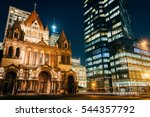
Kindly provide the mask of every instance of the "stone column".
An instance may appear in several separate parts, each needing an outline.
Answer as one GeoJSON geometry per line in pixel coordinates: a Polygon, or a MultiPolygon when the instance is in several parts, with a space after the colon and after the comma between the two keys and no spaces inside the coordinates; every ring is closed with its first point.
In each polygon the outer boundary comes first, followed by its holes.
{"type": "Polygon", "coordinates": [[[13,57],[17,56],[16,55],[16,47],[13,47],[13,57]]]}
{"type": "Polygon", "coordinates": [[[36,87],[37,94],[39,94],[40,88],[40,83],[37,82],[36,87]]]}
{"type": "Polygon", "coordinates": [[[56,92],[56,81],[54,81],[54,95],[56,92]]]}
{"type": "Polygon", "coordinates": [[[39,62],[40,58],[39,60],[40,54],[41,53],[37,51],[37,56],[36,61],[36,65],[39,65],[39,62]]]}
{"type": "Polygon", "coordinates": [[[33,62],[31,61],[33,60],[32,56],[33,58],[32,53],[30,50],[29,55],[29,65],[32,65],[33,62]]]}
{"type": "Polygon", "coordinates": [[[34,93],[38,94],[37,83],[37,81],[34,81],[34,93]]]}
{"type": "Polygon", "coordinates": [[[52,80],[50,83],[50,94],[52,94],[52,80]]]}
{"type": "Polygon", "coordinates": [[[43,56],[42,65],[46,64],[45,63],[45,53],[43,51],[43,56]]]}
{"type": "Polygon", "coordinates": [[[26,86],[26,82],[24,81],[22,81],[21,84],[21,90],[25,91],[26,86]]]}
{"type": "Polygon", "coordinates": [[[49,94],[50,92],[50,81],[47,81],[47,92],[45,93],[49,94]]]}
{"type": "Polygon", "coordinates": [[[54,91],[54,82],[52,80],[52,91],[51,89],[53,95],[54,91]]]}
{"type": "Polygon", "coordinates": [[[26,64],[27,62],[26,63],[27,59],[27,51],[24,51],[24,62],[22,63],[26,64]]]}
{"type": "Polygon", "coordinates": [[[3,55],[6,56],[7,56],[7,50],[8,50],[6,46],[3,51],[3,55]]]}
{"type": "Polygon", "coordinates": [[[26,80],[25,83],[25,93],[29,92],[28,91],[28,80],[26,80]]]}
{"type": "Polygon", "coordinates": [[[60,93],[60,81],[57,81],[57,93],[60,93]]]}
{"type": "Polygon", "coordinates": [[[54,55],[51,55],[51,66],[54,67],[54,55]]]}
{"type": "Polygon", "coordinates": [[[51,88],[50,90],[51,92],[52,95],[53,85],[52,80],[50,86],[51,88]]]}
{"type": "Polygon", "coordinates": [[[16,95],[15,94],[16,82],[14,81],[10,81],[14,83],[13,84],[12,95],[16,95]]]}
{"type": "Polygon", "coordinates": [[[58,56],[56,55],[54,55],[54,66],[57,67],[58,63],[57,65],[58,61],[58,56]]]}
{"type": "Polygon", "coordinates": [[[53,67],[57,66],[56,65],[56,58],[54,54],[53,56],[53,67]]]}
{"type": "Polygon", "coordinates": [[[33,81],[32,87],[33,89],[34,94],[35,92],[35,81],[33,81]]]}
{"type": "Polygon", "coordinates": [[[29,81],[29,85],[30,85],[29,89],[32,90],[33,90],[33,81],[29,81]]]}

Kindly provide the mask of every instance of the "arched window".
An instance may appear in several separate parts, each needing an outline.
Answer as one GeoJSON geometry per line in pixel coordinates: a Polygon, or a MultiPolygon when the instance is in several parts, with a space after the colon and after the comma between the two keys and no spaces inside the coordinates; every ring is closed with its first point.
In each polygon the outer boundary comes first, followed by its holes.
{"type": "Polygon", "coordinates": [[[67,44],[65,42],[65,48],[68,48],[67,44]]]}
{"type": "Polygon", "coordinates": [[[8,57],[10,57],[10,59],[13,55],[13,47],[11,45],[8,50],[8,57]]]}
{"type": "Polygon", "coordinates": [[[45,54],[45,64],[49,64],[49,54],[45,54]]]}
{"type": "Polygon", "coordinates": [[[70,56],[67,56],[67,64],[70,64],[70,56]]]}
{"type": "Polygon", "coordinates": [[[14,34],[14,38],[18,39],[18,35],[19,35],[16,31],[14,34]]]}
{"type": "Polygon", "coordinates": [[[19,59],[20,53],[20,48],[17,48],[16,51],[16,57],[18,57],[19,59]]]}
{"type": "Polygon", "coordinates": [[[19,30],[17,29],[15,29],[13,33],[13,38],[19,39],[19,30]]]}
{"type": "Polygon", "coordinates": [[[38,52],[34,52],[33,55],[33,65],[36,65],[37,53],[38,52]]]}
{"type": "Polygon", "coordinates": [[[65,56],[63,54],[61,57],[61,63],[64,64],[65,64],[65,56]]]}
{"type": "Polygon", "coordinates": [[[43,53],[41,51],[40,55],[40,59],[39,64],[42,65],[43,64],[42,60],[43,62],[43,53]]]}
{"type": "Polygon", "coordinates": [[[29,65],[30,60],[31,52],[29,49],[26,53],[26,64],[29,65]]]}

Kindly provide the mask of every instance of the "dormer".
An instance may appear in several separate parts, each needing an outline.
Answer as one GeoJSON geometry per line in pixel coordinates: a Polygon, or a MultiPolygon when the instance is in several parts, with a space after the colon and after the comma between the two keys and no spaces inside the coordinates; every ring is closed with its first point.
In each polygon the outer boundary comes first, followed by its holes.
{"type": "Polygon", "coordinates": [[[23,30],[21,29],[21,25],[19,24],[21,24],[19,20],[17,19],[12,26],[13,27],[10,26],[8,27],[6,37],[8,38],[20,40],[24,40],[24,36],[25,34],[23,30]]]}

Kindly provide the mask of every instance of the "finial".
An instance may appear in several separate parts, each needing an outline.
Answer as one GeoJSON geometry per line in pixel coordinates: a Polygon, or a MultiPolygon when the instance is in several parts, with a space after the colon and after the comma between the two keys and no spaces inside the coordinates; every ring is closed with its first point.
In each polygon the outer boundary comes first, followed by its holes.
{"type": "Polygon", "coordinates": [[[34,11],[36,11],[36,9],[37,5],[35,1],[34,6],[34,11]]]}

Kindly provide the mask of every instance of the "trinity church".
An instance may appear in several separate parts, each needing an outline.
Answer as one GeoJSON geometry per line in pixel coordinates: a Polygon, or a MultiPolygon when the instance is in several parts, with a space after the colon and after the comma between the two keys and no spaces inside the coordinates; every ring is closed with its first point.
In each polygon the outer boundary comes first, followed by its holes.
{"type": "Polygon", "coordinates": [[[71,66],[72,53],[71,48],[71,44],[67,38],[63,29],[59,37],[54,46],[50,46],[49,31],[48,26],[44,27],[42,22],[39,17],[36,10],[34,10],[25,21],[19,21],[17,17],[17,19],[12,26],[8,26],[5,39],[3,41],[3,47],[4,45],[2,61],[0,68],[0,95],[30,95],[47,94],[45,95],[54,94],[75,94],[78,90],[78,81],[76,77],[76,73],[71,70],[72,64],[71,66]]]}

